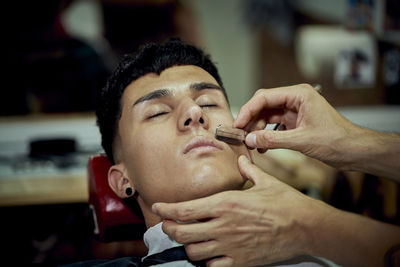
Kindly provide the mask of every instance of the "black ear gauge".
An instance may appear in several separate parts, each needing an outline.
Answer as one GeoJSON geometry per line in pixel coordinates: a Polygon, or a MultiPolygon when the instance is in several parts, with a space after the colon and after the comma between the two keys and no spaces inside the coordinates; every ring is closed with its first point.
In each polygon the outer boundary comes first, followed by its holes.
{"type": "Polygon", "coordinates": [[[133,193],[133,191],[131,187],[127,187],[125,190],[125,192],[127,196],[131,196],[133,193]]]}

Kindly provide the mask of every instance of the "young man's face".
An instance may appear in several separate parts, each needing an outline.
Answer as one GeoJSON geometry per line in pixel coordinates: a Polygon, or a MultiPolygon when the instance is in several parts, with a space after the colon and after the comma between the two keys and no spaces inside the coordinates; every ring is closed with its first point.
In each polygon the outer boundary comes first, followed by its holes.
{"type": "Polygon", "coordinates": [[[249,155],[245,145],[229,145],[216,139],[214,133],[216,128],[219,124],[232,125],[233,118],[223,93],[215,79],[207,72],[200,67],[190,65],[169,67],[159,75],[151,73],[141,77],[130,84],[125,90],[121,100],[122,114],[119,123],[119,142],[118,146],[121,170],[132,188],[139,193],[138,200],[145,216],[154,202],[175,202],[194,199],[223,191],[241,188],[245,181],[239,173],[237,162],[238,156],[242,154],[249,155]]]}

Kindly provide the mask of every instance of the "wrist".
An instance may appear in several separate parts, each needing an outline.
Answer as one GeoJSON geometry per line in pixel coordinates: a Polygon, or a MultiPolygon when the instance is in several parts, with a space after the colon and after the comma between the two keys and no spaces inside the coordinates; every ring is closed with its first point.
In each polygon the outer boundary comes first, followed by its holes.
{"type": "Polygon", "coordinates": [[[372,130],[360,127],[349,122],[349,125],[345,129],[345,133],[339,141],[337,141],[336,146],[337,151],[341,156],[341,161],[337,167],[341,170],[348,171],[366,171],[366,167],[376,162],[377,158],[388,152],[384,147],[380,146],[378,140],[382,133],[372,130]]]}
{"type": "Polygon", "coordinates": [[[328,247],[325,246],[329,243],[323,237],[327,231],[330,231],[329,226],[340,217],[341,211],[331,206],[320,200],[310,199],[309,205],[307,209],[307,213],[304,213],[302,218],[303,224],[302,224],[304,236],[303,244],[304,254],[313,256],[322,257],[326,256],[325,252],[327,251],[328,247]]]}
{"type": "Polygon", "coordinates": [[[398,156],[400,152],[400,137],[398,134],[377,132],[373,130],[356,127],[353,131],[346,145],[347,149],[344,154],[347,159],[347,164],[345,164],[339,169],[364,172],[377,175],[388,178],[397,178],[400,171],[398,156]]]}
{"type": "Polygon", "coordinates": [[[315,221],[309,233],[312,237],[309,248],[308,254],[314,256],[324,258],[332,261],[337,264],[345,266],[383,266],[384,260],[389,258],[398,260],[399,252],[395,249],[391,250],[389,249],[395,246],[400,238],[400,228],[396,226],[376,221],[360,215],[351,213],[328,206],[315,218],[309,218],[315,221]]]}
{"type": "Polygon", "coordinates": [[[324,258],[339,264],[347,263],[348,262],[346,254],[351,250],[349,249],[352,245],[351,235],[351,231],[347,231],[346,227],[347,219],[347,212],[332,207],[324,203],[323,211],[314,217],[309,235],[313,237],[310,243],[308,255],[316,257],[324,258]],[[342,259],[343,257],[347,259],[342,259]]]}
{"type": "Polygon", "coordinates": [[[322,152],[319,156],[320,160],[335,168],[343,170],[350,170],[354,164],[355,161],[354,152],[356,149],[357,145],[354,141],[359,139],[359,136],[363,136],[363,129],[352,123],[343,117],[342,120],[336,120],[340,122],[332,124],[336,126],[329,129],[323,128],[323,131],[329,132],[329,134],[323,133],[321,129],[319,130],[320,134],[323,138],[321,139],[315,138],[314,145],[318,148],[320,147],[322,152]]]}
{"type": "Polygon", "coordinates": [[[353,125],[346,130],[346,134],[343,138],[341,143],[337,146],[342,156],[342,161],[339,169],[347,171],[351,170],[355,170],[359,168],[359,165],[362,161],[364,156],[367,152],[369,140],[370,138],[368,134],[369,130],[353,125]]]}

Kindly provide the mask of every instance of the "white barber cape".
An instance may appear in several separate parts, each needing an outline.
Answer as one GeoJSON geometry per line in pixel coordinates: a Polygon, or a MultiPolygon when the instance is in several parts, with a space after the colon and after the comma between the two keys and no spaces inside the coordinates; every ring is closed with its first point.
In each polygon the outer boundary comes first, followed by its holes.
{"type": "MultiPolygon", "coordinates": [[[[144,258],[153,254],[159,253],[167,249],[183,245],[171,239],[163,232],[161,227],[163,223],[160,223],[150,228],[144,233],[144,242],[148,249],[149,249],[148,254],[144,258]]],[[[275,265],[266,265],[269,266],[287,266],[306,267],[339,266],[325,259],[315,258],[315,262],[311,261],[296,261],[296,263],[290,264],[286,263],[275,265]]],[[[169,267],[194,267],[191,263],[185,260],[180,260],[167,263],[159,264],[152,266],[169,267]]]]}

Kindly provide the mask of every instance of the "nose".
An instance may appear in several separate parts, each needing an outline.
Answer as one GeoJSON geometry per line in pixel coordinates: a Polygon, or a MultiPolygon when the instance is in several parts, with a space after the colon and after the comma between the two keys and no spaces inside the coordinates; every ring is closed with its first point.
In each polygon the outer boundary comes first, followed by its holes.
{"type": "Polygon", "coordinates": [[[182,106],[182,110],[181,115],[178,121],[178,129],[182,131],[186,131],[195,128],[199,128],[201,127],[207,130],[209,127],[209,121],[207,117],[204,113],[201,107],[195,103],[191,101],[191,103],[186,103],[182,106]]]}

